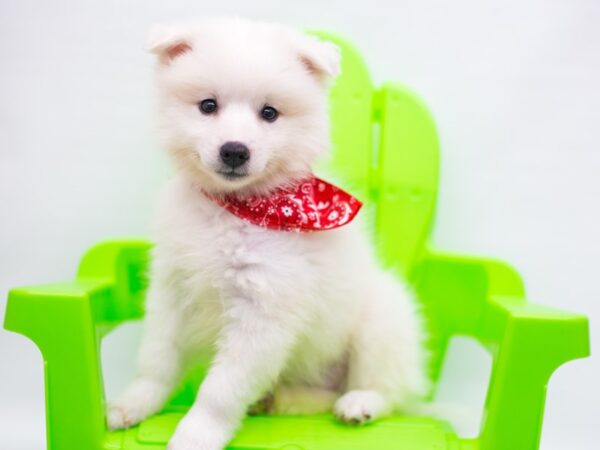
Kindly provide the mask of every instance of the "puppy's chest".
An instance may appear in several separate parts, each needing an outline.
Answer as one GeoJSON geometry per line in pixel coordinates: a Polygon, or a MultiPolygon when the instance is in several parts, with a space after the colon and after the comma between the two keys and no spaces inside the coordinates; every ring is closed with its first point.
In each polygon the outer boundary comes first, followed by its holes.
{"type": "Polygon", "coordinates": [[[310,261],[314,255],[313,245],[309,236],[282,231],[273,231],[248,223],[215,205],[210,205],[188,219],[194,223],[188,223],[186,228],[195,230],[189,241],[183,244],[188,248],[182,253],[190,255],[189,263],[195,270],[204,274],[212,286],[219,289],[264,290],[280,279],[290,279],[297,270],[302,270],[310,261]]]}

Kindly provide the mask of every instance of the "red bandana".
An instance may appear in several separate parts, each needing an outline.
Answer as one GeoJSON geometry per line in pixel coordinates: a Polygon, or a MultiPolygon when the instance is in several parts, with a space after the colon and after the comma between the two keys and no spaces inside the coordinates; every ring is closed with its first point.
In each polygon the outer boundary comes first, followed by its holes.
{"type": "Polygon", "coordinates": [[[312,175],[289,188],[279,188],[268,196],[260,197],[255,196],[241,199],[233,195],[224,197],[208,196],[215,202],[236,216],[252,224],[275,230],[304,232],[328,230],[342,226],[352,221],[362,206],[360,201],[341,189],[312,175]]]}

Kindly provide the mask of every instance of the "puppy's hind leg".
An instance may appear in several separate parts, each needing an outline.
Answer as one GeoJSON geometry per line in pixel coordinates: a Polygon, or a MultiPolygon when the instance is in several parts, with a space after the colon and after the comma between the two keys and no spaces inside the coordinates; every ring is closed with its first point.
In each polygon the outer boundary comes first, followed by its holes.
{"type": "Polygon", "coordinates": [[[381,273],[374,280],[370,294],[371,298],[364,301],[364,308],[351,338],[347,392],[338,399],[333,409],[340,420],[352,424],[361,424],[385,415],[406,406],[412,401],[425,393],[427,385],[424,367],[425,358],[422,343],[421,323],[416,310],[414,301],[407,288],[390,275],[381,273]]]}

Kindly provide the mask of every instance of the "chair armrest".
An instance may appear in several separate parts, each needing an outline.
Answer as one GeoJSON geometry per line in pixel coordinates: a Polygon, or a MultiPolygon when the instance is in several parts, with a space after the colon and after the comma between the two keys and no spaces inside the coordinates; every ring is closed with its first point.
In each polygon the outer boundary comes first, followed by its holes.
{"type": "Polygon", "coordinates": [[[12,289],[9,294],[4,325],[6,329],[20,333],[30,338],[40,349],[44,362],[44,372],[46,388],[47,449],[86,449],[97,450],[105,432],[103,390],[100,368],[99,340],[94,323],[92,303],[102,303],[102,299],[110,296],[110,285],[103,280],[92,282],[76,282],[12,289]]]}
{"type": "Polygon", "coordinates": [[[554,370],[567,361],[587,356],[589,352],[588,322],[585,316],[527,303],[521,278],[513,268],[502,262],[491,260],[429,253],[418,267],[415,277],[426,285],[420,289],[430,297],[438,316],[450,315],[447,325],[440,327],[445,341],[450,334],[464,334],[474,337],[492,354],[493,364],[481,432],[481,450],[531,450],[538,449],[547,383],[554,370]],[[441,306],[444,301],[451,306],[441,306]]]}
{"type": "Polygon", "coordinates": [[[4,325],[6,329],[20,333],[30,338],[39,348],[43,356],[46,387],[47,440],[49,449],[78,449],[100,450],[106,429],[104,415],[104,398],[99,349],[101,338],[119,322],[140,316],[143,284],[139,279],[140,271],[145,270],[144,262],[149,244],[141,241],[118,241],[97,245],[88,252],[83,259],[77,279],[72,282],[10,289],[4,325]]]}
{"type": "Polygon", "coordinates": [[[573,359],[589,356],[589,340],[588,321],[586,317],[551,308],[526,303],[523,299],[490,295],[478,338],[485,345],[491,348],[494,358],[491,378],[486,401],[486,413],[482,425],[481,450],[521,449],[528,450],[538,449],[542,426],[547,384],[553,372],[561,365],[573,359]]]}
{"type": "Polygon", "coordinates": [[[112,240],[99,243],[86,252],[80,263],[77,275],[77,280],[83,282],[94,280],[103,280],[110,284],[112,294],[94,305],[95,318],[98,323],[113,324],[132,319],[139,318],[143,315],[143,304],[147,282],[147,273],[149,253],[151,245],[147,240],[112,240]]]}

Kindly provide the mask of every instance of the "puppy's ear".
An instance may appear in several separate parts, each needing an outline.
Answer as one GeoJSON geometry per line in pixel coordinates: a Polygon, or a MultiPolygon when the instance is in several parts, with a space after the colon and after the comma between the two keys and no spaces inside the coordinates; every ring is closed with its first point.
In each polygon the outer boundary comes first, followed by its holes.
{"type": "Polygon", "coordinates": [[[158,56],[159,60],[162,64],[168,64],[178,57],[192,50],[191,37],[189,33],[181,29],[162,27],[154,27],[150,33],[147,46],[148,51],[158,56]]]}
{"type": "Polygon", "coordinates": [[[309,72],[316,77],[319,81],[324,82],[328,81],[336,77],[340,71],[340,62],[341,56],[339,46],[327,41],[322,41],[312,36],[302,35],[298,43],[298,56],[301,62],[309,72]]]}

